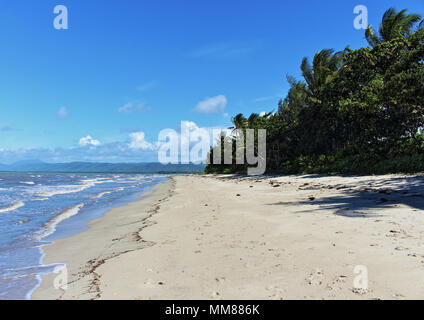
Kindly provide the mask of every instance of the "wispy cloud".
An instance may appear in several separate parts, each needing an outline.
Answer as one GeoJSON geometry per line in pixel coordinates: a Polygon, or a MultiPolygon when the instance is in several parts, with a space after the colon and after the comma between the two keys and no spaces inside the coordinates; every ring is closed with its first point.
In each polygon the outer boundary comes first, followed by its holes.
{"type": "Polygon", "coordinates": [[[228,102],[226,97],[223,95],[219,95],[214,97],[208,98],[198,103],[195,109],[196,112],[208,114],[215,113],[224,112],[228,102]]]}
{"type": "Polygon", "coordinates": [[[64,119],[68,117],[69,115],[69,113],[66,107],[62,106],[62,108],[61,106],[57,112],[57,116],[61,119],[64,119]]]}
{"type": "Polygon", "coordinates": [[[0,131],[2,132],[6,132],[13,131],[17,130],[17,129],[9,125],[5,125],[5,126],[0,127],[0,131]]]}
{"type": "Polygon", "coordinates": [[[144,92],[149,91],[157,87],[160,84],[157,81],[153,80],[138,86],[136,89],[138,90],[136,91],[144,92]]]}
{"type": "Polygon", "coordinates": [[[131,133],[141,131],[141,127],[137,126],[133,126],[135,127],[130,127],[122,128],[120,129],[120,133],[131,133]]]}
{"type": "Polygon", "coordinates": [[[277,98],[277,96],[263,96],[265,97],[260,97],[253,100],[253,102],[263,102],[272,100],[277,98]]]}
{"type": "Polygon", "coordinates": [[[118,112],[123,113],[129,114],[134,113],[140,113],[151,110],[151,107],[146,106],[142,103],[129,102],[118,109],[118,112]]]}
{"type": "Polygon", "coordinates": [[[190,52],[188,56],[195,58],[217,58],[221,59],[230,58],[237,58],[241,56],[244,56],[248,54],[252,51],[252,48],[245,46],[238,46],[233,44],[227,43],[216,43],[214,44],[210,44],[196,49],[190,52]]]}

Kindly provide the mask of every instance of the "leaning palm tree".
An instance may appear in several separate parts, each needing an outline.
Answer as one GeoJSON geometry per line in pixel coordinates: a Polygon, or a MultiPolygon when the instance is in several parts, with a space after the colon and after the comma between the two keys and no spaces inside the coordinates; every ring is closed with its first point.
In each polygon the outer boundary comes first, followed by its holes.
{"type": "Polygon", "coordinates": [[[233,129],[233,131],[237,130],[238,129],[244,129],[246,128],[248,124],[247,120],[244,116],[244,115],[240,113],[238,114],[232,118],[233,126],[228,129],[233,129]]]}
{"type": "Polygon", "coordinates": [[[309,92],[312,96],[316,95],[319,88],[328,83],[334,76],[340,68],[342,60],[339,52],[335,53],[333,49],[325,49],[315,54],[312,65],[306,57],[302,60],[301,68],[302,74],[307,84],[309,92]]]}
{"type": "Polygon", "coordinates": [[[373,47],[378,44],[385,41],[389,41],[397,38],[402,37],[406,38],[424,26],[424,21],[421,15],[417,14],[406,14],[407,9],[398,12],[393,8],[389,8],[385,13],[381,22],[378,34],[371,25],[366,29],[365,36],[369,44],[373,47]]]}

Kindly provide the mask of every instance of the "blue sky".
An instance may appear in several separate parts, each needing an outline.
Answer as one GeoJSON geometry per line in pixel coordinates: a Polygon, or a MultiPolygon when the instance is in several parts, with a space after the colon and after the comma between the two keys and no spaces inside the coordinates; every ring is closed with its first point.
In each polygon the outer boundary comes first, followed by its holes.
{"type": "Polygon", "coordinates": [[[198,1],[72,0],[39,1],[21,0],[4,2],[0,6],[0,35],[3,44],[0,54],[0,164],[25,159],[40,159],[46,161],[125,161],[132,162],[155,161],[155,147],[159,131],[166,128],[178,129],[182,121],[189,121],[199,127],[228,127],[231,123],[231,116],[241,112],[246,114],[276,110],[278,100],[286,95],[288,87],[285,74],[300,77],[299,66],[302,58],[325,48],[344,49],[348,44],[352,48],[367,46],[363,30],[358,31],[353,26],[353,8],[358,5],[366,5],[369,11],[369,23],[377,27],[385,10],[392,6],[398,9],[408,8],[412,12],[424,14],[423,0],[369,1],[334,0],[328,1],[286,1],[232,0],[198,1]],[[53,7],[64,4],[68,8],[69,30],[53,29],[53,7]]]}

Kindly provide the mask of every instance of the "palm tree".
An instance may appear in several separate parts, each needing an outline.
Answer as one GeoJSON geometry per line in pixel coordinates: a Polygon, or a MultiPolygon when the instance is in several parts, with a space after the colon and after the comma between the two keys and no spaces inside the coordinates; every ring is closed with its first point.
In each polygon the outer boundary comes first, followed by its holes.
{"type": "Polygon", "coordinates": [[[381,22],[378,35],[371,25],[366,29],[365,36],[369,44],[373,47],[378,44],[385,41],[389,41],[397,38],[402,37],[406,38],[424,26],[424,21],[421,15],[417,14],[406,14],[407,9],[398,12],[393,8],[389,8],[385,13],[381,22]]]}
{"type": "Polygon", "coordinates": [[[232,118],[232,121],[234,126],[229,128],[229,129],[233,129],[233,131],[237,130],[238,129],[244,129],[246,128],[248,124],[247,120],[242,113],[240,113],[238,114],[232,118]]]}
{"type": "Polygon", "coordinates": [[[317,92],[320,87],[328,83],[334,76],[340,68],[341,61],[342,61],[340,52],[334,53],[334,49],[327,49],[319,51],[315,56],[313,60],[312,65],[306,57],[302,60],[301,68],[302,74],[307,84],[309,91],[310,95],[315,96],[317,95],[317,92]]]}
{"type": "Polygon", "coordinates": [[[252,113],[249,117],[247,121],[248,121],[248,128],[254,128],[257,121],[260,117],[260,115],[256,113],[252,113]]]}
{"type": "Polygon", "coordinates": [[[289,119],[293,117],[296,118],[296,116],[303,108],[308,106],[307,105],[308,89],[306,84],[302,81],[298,81],[293,77],[288,75],[287,79],[290,85],[290,88],[285,99],[284,100],[280,99],[278,106],[278,111],[277,113],[279,117],[289,119]]]}

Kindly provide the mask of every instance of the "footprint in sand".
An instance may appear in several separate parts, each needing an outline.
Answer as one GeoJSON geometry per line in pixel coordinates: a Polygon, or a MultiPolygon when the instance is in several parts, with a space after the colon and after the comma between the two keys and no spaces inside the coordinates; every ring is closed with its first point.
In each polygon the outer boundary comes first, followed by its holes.
{"type": "Polygon", "coordinates": [[[312,272],[310,274],[306,279],[306,280],[309,285],[318,286],[322,284],[323,280],[324,274],[322,269],[317,268],[312,272]]]}
{"type": "Polygon", "coordinates": [[[219,283],[223,284],[226,280],[226,278],[224,277],[218,277],[214,279],[216,280],[215,281],[218,283],[219,283]]]}
{"type": "Polygon", "coordinates": [[[343,275],[339,275],[341,276],[338,276],[331,282],[327,284],[327,289],[332,290],[342,290],[343,288],[343,286],[346,282],[347,276],[343,275]]]}
{"type": "Polygon", "coordinates": [[[399,251],[407,251],[411,249],[405,247],[399,246],[394,248],[396,249],[394,250],[399,251]]]}
{"type": "Polygon", "coordinates": [[[404,230],[400,229],[398,230],[390,230],[388,234],[386,234],[386,237],[394,238],[395,239],[397,238],[404,239],[412,237],[404,230]]]}

